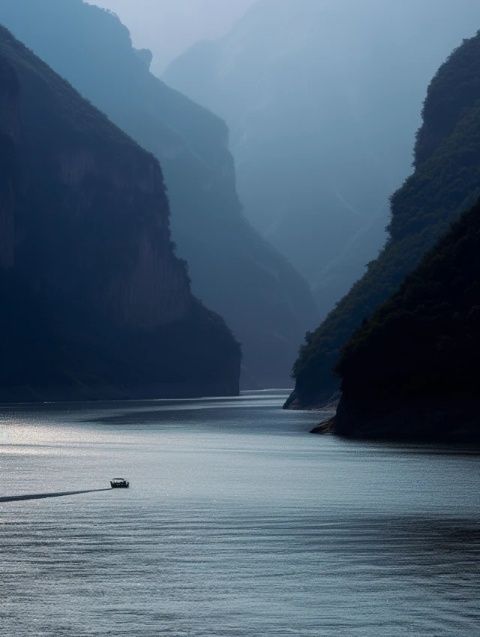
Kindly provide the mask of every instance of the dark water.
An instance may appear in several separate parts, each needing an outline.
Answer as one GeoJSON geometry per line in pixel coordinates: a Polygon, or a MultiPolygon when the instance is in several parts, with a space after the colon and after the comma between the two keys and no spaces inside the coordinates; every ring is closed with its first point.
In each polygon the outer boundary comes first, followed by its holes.
{"type": "Polygon", "coordinates": [[[458,450],[351,443],[307,434],[319,416],[278,410],[284,396],[274,392],[248,395],[236,400],[173,401],[81,406],[8,409],[0,412],[0,560],[0,634],[5,635],[91,635],[252,636],[456,636],[480,634],[480,476],[478,455],[458,450]],[[97,490],[107,487],[110,478],[124,475],[132,481],[130,490],[102,491],[62,496],[62,492],[97,490]],[[10,501],[19,495],[43,495],[41,499],[10,501]]]}

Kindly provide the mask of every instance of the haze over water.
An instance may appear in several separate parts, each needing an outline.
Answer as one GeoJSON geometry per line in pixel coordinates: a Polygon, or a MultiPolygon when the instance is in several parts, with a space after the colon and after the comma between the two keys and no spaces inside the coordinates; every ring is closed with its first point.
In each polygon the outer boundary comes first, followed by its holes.
{"type": "Polygon", "coordinates": [[[173,401],[7,408],[1,412],[0,462],[2,481],[0,498],[105,488],[112,477],[125,476],[131,480],[130,491],[107,491],[0,504],[1,597],[0,624],[5,635],[71,635],[276,636],[316,636],[474,635],[480,622],[480,516],[478,456],[461,450],[357,443],[307,434],[319,418],[318,414],[281,411],[284,394],[276,391],[243,395],[240,399],[173,401]]]}

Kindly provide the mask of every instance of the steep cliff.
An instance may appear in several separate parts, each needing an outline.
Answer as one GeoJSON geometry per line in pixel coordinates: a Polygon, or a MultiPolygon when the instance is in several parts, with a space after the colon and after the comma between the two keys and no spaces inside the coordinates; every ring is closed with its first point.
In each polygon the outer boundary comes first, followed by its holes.
{"type": "Polygon", "coordinates": [[[389,230],[390,238],[378,259],[369,265],[367,273],[352,289],[314,334],[310,334],[295,366],[296,388],[289,402],[293,406],[316,406],[328,399],[339,387],[339,381],[332,371],[338,361],[341,350],[364,321],[399,288],[406,276],[418,266],[422,258],[448,230],[452,222],[476,202],[480,194],[480,86],[478,70],[480,62],[480,34],[464,42],[441,68],[430,86],[424,109],[424,123],[418,135],[414,173],[392,199],[392,217],[389,230]]]}
{"type": "Polygon", "coordinates": [[[0,251],[0,268],[4,269],[11,268],[14,263],[14,221],[16,164],[15,151],[15,142],[18,138],[19,126],[19,85],[17,77],[13,69],[4,60],[0,60],[0,119],[0,251]]]}
{"type": "Polygon", "coordinates": [[[238,168],[238,187],[247,217],[293,264],[310,283],[324,317],[364,273],[366,264],[377,256],[386,239],[385,228],[388,222],[388,198],[411,171],[412,148],[427,84],[449,53],[480,26],[480,2],[471,0],[258,0],[230,34],[218,41],[200,43],[176,60],[163,76],[168,83],[226,119],[231,131],[231,145],[238,168]]]}
{"type": "Polygon", "coordinates": [[[0,20],[121,128],[160,160],[169,194],[172,211],[172,235],[180,255],[188,261],[194,293],[210,307],[222,315],[242,345],[244,357],[244,383],[257,386],[290,385],[289,373],[305,331],[318,321],[318,314],[307,285],[288,263],[251,228],[244,218],[236,191],[233,161],[227,149],[228,130],[221,120],[168,87],[149,72],[147,56],[132,47],[128,31],[113,14],[75,0],[3,0],[0,4],[0,20]]]}
{"type": "Polygon", "coordinates": [[[0,316],[0,401],[192,395],[238,393],[240,349],[221,319],[201,306],[192,296],[184,263],[175,256],[170,237],[168,205],[161,170],[155,158],[140,148],[4,29],[0,27],[0,285],[2,304],[0,316]]]}
{"type": "MultiPolygon", "coordinates": [[[[480,381],[478,371],[480,355],[480,203],[464,216],[407,279],[396,295],[390,300],[356,333],[343,354],[339,369],[342,379],[342,396],[335,420],[335,432],[346,436],[463,440],[480,439],[480,381]]],[[[480,103],[475,116],[480,119],[480,103]]]]}

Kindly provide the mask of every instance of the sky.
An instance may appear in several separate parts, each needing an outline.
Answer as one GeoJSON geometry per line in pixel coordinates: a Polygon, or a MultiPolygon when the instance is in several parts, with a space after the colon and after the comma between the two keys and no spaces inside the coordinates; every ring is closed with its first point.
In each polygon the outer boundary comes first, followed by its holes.
{"type": "Polygon", "coordinates": [[[114,11],[131,32],[134,43],[138,48],[149,48],[154,54],[153,69],[159,74],[176,57],[198,41],[205,39],[215,39],[227,33],[236,20],[240,18],[255,0],[87,0],[91,3],[114,11]]]}

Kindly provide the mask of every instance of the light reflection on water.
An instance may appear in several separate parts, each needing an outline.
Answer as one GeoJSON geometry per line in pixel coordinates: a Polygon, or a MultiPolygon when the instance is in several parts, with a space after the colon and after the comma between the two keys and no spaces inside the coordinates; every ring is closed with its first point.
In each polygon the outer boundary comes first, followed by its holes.
{"type": "Polygon", "coordinates": [[[319,415],[280,411],[283,393],[254,393],[236,400],[168,401],[8,408],[0,412],[0,442],[1,496],[103,488],[117,474],[130,478],[132,489],[0,504],[1,632],[6,635],[65,635],[284,636],[318,636],[475,635],[480,621],[480,478],[477,454],[439,448],[351,443],[307,434],[319,415]]]}

